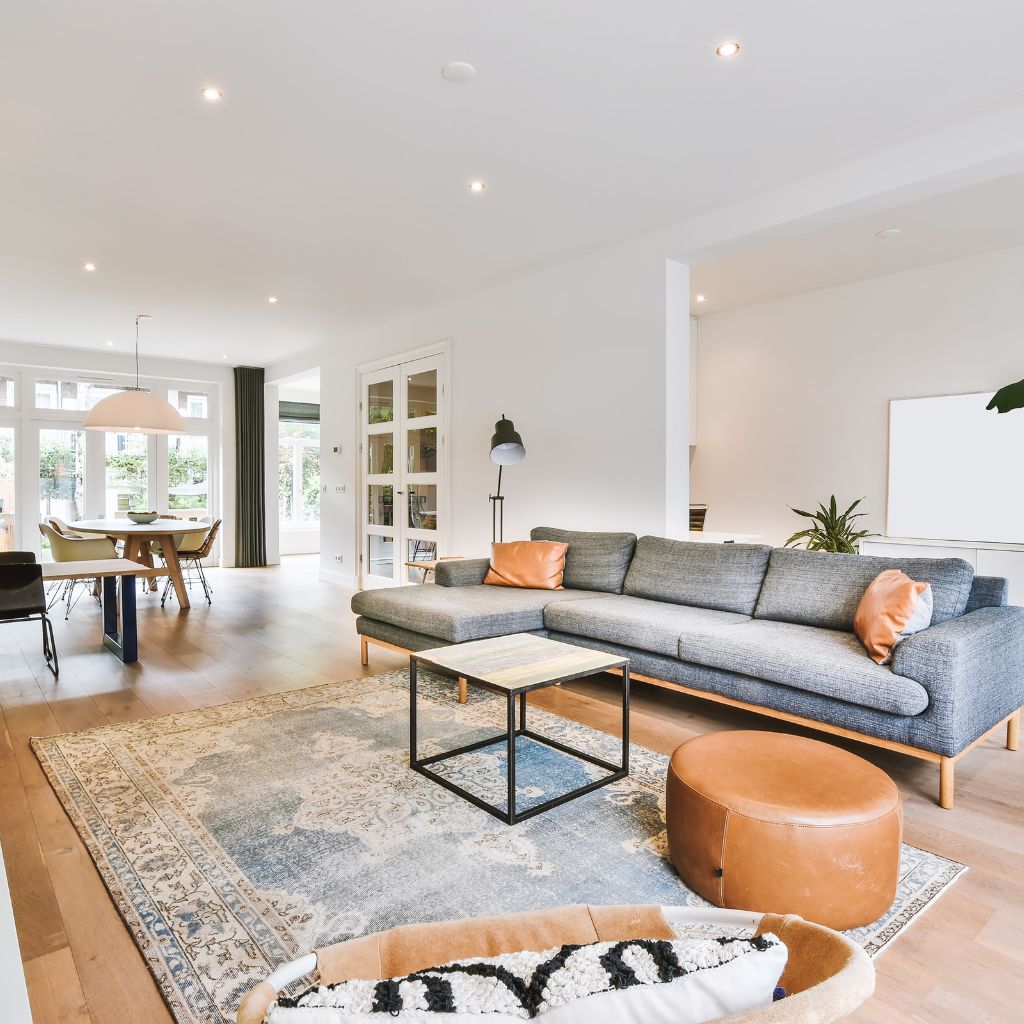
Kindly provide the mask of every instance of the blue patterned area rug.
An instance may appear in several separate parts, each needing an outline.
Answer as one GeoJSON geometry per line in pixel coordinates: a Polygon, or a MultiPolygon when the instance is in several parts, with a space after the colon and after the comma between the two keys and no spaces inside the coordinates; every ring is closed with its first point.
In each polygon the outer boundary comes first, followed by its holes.
{"type": "MultiPolygon", "coordinates": [[[[408,768],[408,680],[404,670],[175,715],[34,740],[33,749],[78,830],[179,1024],[232,1021],[242,994],[275,967],[318,946],[400,924],[574,903],[648,903],[706,905],[680,882],[667,860],[663,815],[666,756],[633,745],[630,777],[511,827],[408,768]]],[[[419,709],[421,757],[502,731],[505,701],[473,692],[470,705],[459,706],[452,682],[424,674],[419,709]]],[[[873,925],[850,934],[872,954],[879,952],[966,869],[953,861],[904,845],[902,879],[892,911],[873,925]]],[[[517,750],[517,799],[521,807],[575,787],[602,771],[546,746],[525,740],[517,750]]],[[[461,756],[437,769],[493,803],[504,802],[504,749],[496,746],[461,756]]],[[[530,728],[614,761],[620,744],[615,738],[543,711],[531,710],[530,728]]]]}

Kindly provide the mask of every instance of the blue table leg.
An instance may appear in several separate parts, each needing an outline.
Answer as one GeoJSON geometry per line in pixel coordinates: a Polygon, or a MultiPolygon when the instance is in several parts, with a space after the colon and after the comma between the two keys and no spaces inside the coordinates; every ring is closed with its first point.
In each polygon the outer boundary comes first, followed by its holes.
{"type": "Polygon", "coordinates": [[[133,574],[121,577],[120,614],[120,632],[118,625],[117,577],[108,577],[103,579],[103,611],[104,645],[113,652],[125,663],[137,662],[136,578],[133,574]]]}

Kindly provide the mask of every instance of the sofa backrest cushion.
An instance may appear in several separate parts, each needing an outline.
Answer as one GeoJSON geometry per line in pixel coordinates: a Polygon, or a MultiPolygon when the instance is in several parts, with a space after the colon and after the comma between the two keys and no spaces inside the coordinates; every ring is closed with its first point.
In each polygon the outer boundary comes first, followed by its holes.
{"type": "Polygon", "coordinates": [[[1008,603],[1008,579],[1001,577],[995,577],[974,575],[971,591],[966,610],[968,612],[987,607],[1005,607],[1008,603]]]}
{"type": "Polygon", "coordinates": [[[776,548],[772,552],[764,582],[754,614],[756,618],[795,623],[851,632],[856,611],[868,585],[885,569],[899,569],[916,581],[931,584],[933,600],[933,625],[964,614],[973,582],[973,567],[963,559],[897,558],[808,551],[804,549],[776,548]]]}
{"type": "Polygon", "coordinates": [[[624,593],[631,596],[750,615],[756,604],[771,550],[769,546],[761,545],[690,542],[650,536],[639,539],[624,585],[624,593]]]}
{"type": "Polygon", "coordinates": [[[622,593],[623,583],[633,555],[637,540],[635,534],[576,531],[545,527],[536,527],[531,532],[531,541],[550,541],[568,544],[563,581],[565,589],[622,593]]]}

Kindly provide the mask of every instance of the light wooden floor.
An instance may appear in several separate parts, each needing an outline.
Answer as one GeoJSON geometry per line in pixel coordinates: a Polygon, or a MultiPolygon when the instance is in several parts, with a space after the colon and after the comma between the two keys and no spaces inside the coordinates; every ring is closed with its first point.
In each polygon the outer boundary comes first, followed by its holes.
{"type": "MultiPolygon", "coordinates": [[[[371,648],[370,669],[361,668],[346,592],[317,580],[315,559],[295,556],[279,569],[211,571],[215,603],[209,609],[195,592],[189,614],[140,596],[140,663],[125,667],[99,648],[99,612],[83,600],[68,623],[56,623],[63,672],[56,685],[45,668],[38,645],[38,630],[28,625],[0,626],[0,830],[35,1023],[166,1024],[171,1020],[135,944],[122,923],[88,855],[48,785],[28,745],[28,738],[173,712],[401,667],[402,657],[371,648]]],[[[991,740],[959,765],[957,809],[943,812],[934,803],[936,768],[869,748],[858,750],[893,774],[906,798],[906,841],[968,863],[972,870],[878,960],[878,994],[853,1019],[861,1023],[988,1024],[1022,1019],[1024,1003],[1024,753],[1010,753],[991,740]]],[[[723,728],[776,728],[769,720],[637,684],[632,705],[632,739],[666,753],[692,735],[723,728]]],[[[537,695],[536,703],[615,733],[615,691],[592,681],[537,695]]]]}

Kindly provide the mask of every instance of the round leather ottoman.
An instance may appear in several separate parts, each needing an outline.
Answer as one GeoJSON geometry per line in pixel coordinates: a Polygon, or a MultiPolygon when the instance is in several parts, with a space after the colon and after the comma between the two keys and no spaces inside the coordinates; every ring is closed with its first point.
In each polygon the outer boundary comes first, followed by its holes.
{"type": "Polygon", "coordinates": [[[796,915],[839,930],[877,921],[893,902],[897,885],[902,829],[902,805],[897,787],[884,772],[856,755],[819,741],[789,735],[752,731],[725,731],[695,738],[676,748],[668,769],[666,814],[670,859],[687,885],[717,907],[796,915]]]}

